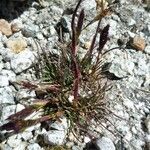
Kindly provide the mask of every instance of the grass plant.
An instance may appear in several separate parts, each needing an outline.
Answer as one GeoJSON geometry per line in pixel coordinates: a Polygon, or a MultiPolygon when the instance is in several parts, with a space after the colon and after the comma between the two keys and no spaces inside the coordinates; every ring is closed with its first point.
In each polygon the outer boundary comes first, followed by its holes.
{"type": "Polygon", "coordinates": [[[109,12],[109,8],[105,9],[102,8],[98,15],[89,23],[86,26],[84,23],[85,14],[84,9],[80,9],[81,4],[84,0],[79,0],[77,5],[72,16],[71,29],[71,40],[67,42],[59,41],[61,46],[59,47],[60,51],[58,55],[50,51],[49,53],[43,50],[38,64],[41,77],[42,83],[38,84],[33,81],[22,81],[17,84],[21,85],[24,88],[35,91],[37,96],[37,97],[31,105],[27,106],[22,110],[8,117],[7,119],[9,122],[1,126],[0,129],[9,131],[13,130],[15,134],[23,131],[28,127],[45,121],[53,121],[60,120],[60,117],[65,116],[70,122],[70,131],[78,130],[83,132],[87,134],[92,138],[93,136],[89,130],[89,126],[99,124],[101,125],[101,121],[108,118],[106,117],[110,112],[107,106],[107,101],[105,98],[105,93],[108,89],[107,82],[104,81],[104,77],[102,74],[102,63],[103,49],[108,39],[109,24],[102,29],[100,29],[100,25],[101,21],[109,12]],[[78,50],[80,47],[80,36],[82,35],[82,31],[84,30],[94,22],[98,21],[97,27],[92,39],[91,44],[89,48],[82,59],[78,55],[78,50]],[[43,111],[43,115],[36,119],[30,119],[26,120],[25,118],[34,112],[37,112],[42,109],[43,111]]]}

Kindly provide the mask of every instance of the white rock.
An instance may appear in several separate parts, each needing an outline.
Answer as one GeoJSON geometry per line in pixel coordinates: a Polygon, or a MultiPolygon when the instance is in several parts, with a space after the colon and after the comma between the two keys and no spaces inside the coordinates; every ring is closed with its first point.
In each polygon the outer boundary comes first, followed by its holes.
{"type": "Polygon", "coordinates": [[[128,31],[129,36],[132,38],[136,37],[135,36],[135,33],[134,33],[130,31],[128,31]]]}
{"type": "Polygon", "coordinates": [[[36,36],[39,40],[44,40],[43,34],[41,33],[37,33],[36,36]]]}
{"type": "Polygon", "coordinates": [[[145,141],[150,143],[150,134],[146,135],[145,139],[147,140],[145,141]]]}
{"type": "Polygon", "coordinates": [[[26,141],[31,139],[32,137],[33,139],[33,135],[32,132],[23,131],[25,132],[21,133],[21,137],[26,141]]]}
{"type": "Polygon", "coordinates": [[[57,145],[61,145],[65,142],[66,132],[64,131],[51,130],[47,132],[44,134],[44,139],[46,143],[51,144],[57,145]]]}
{"type": "Polygon", "coordinates": [[[14,56],[14,53],[8,48],[0,48],[0,52],[3,58],[6,62],[10,61],[14,56]]]}
{"type": "Polygon", "coordinates": [[[12,149],[15,150],[25,150],[28,144],[25,142],[20,142],[18,146],[12,149]]]}
{"type": "Polygon", "coordinates": [[[16,81],[16,74],[11,70],[9,70],[3,69],[0,74],[2,74],[2,75],[7,77],[9,81],[13,81],[12,82],[16,81]]]}
{"type": "Polygon", "coordinates": [[[5,88],[0,88],[0,104],[4,103],[15,104],[14,99],[13,92],[12,88],[8,87],[3,87],[5,88]]]}
{"type": "Polygon", "coordinates": [[[62,130],[67,130],[68,128],[68,123],[66,118],[64,117],[65,118],[61,118],[60,121],[62,122],[56,121],[52,124],[49,126],[51,127],[61,131],[61,130],[64,131],[62,130]]]}
{"type": "Polygon", "coordinates": [[[22,141],[21,139],[14,138],[16,137],[14,136],[10,137],[9,137],[7,141],[7,143],[10,147],[14,148],[19,146],[22,141]]]}
{"type": "Polygon", "coordinates": [[[16,105],[11,105],[9,106],[10,105],[6,106],[2,109],[1,120],[3,120],[3,121],[9,117],[10,115],[14,114],[16,109],[16,105]]]}
{"type": "Polygon", "coordinates": [[[0,149],[3,150],[13,150],[13,148],[11,148],[8,144],[4,144],[0,143],[0,149]]]}
{"type": "Polygon", "coordinates": [[[35,92],[33,91],[29,92],[28,89],[20,89],[17,93],[16,95],[17,99],[21,100],[24,99],[29,99],[36,96],[35,92]]]}
{"type": "Polygon", "coordinates": [[[51,36],[56,35],[56,31],[54,27],[55,26],[50,26],[50,34],[51,36]]]}
{"type": "Polygon", "coordinates": [[[117,32],[117,22],[113,20],[110,20],[110,25],[109,36],[115,36],[117,32]]]}
{"type": "Polygon", "coordinates": [[[137,23],[136,22],[134,19],[130,18],[128,20],[128,26],[132,26],[137,23]]]}
{"type": "Polygon", "coordinates": [[[145,53],[150,54],[150,46],[148,46],[150,45],[146,46],[145,51],[144,49],[145,53]]]}
{"type": "Polygon", "coordinates": [[[1,75],[0,76],[0,87],[8,86],[9,84],[9,78],[7,76],[1,75]]]}
{"type": "Polygon", "coordinates": [[[139,150],[143,150],[143,148],[141,147],[143,147],[145,143],[144,138],[143,141],[139,139],[135,139],[137,140],[133,140],[131,143],[134,147],[134,149],[139,150]]]}
{"type": "Polygon", "coordinates": [[[11,70],[11,67],[9,62],[5,62],[7,63],[4,63],[4,68],[6,69],[11,70]]]}
{"type": "Polygon", "coordinates": [[[127,109],[135,110],[134,105],[134,104],[131,100],[127,99],[124,99],[123,103],[125,107],[126,105],[127,109]]]}
{"type": "Polygon", "coordinates": [[[20,73],[25,70],[29,68],[30,66],[31,68],[31,66],[35,60],[35,56],[34,53],[29,50],[24,50],[26,51],[22,51],[21,53],[15,55],[11,61],[10,64],[11,62],[11,66],[15,73],[20,73]]]}
{"type": "Polygon", "coordinates": [[[106,137],[102,137],[102,138],[97,140],[96,143],[100,150],[115,150],[115,147],[112,141],[110,141],[112,140],[106,137]]]}
{"type": "Polygon", "coordinates": [[[35,143],[33,144],[29,144],[31,145],[27,146],[27,150],[42,150],[42,149],[39,144],[35,143]]]}
{"type": "Polygon", "coordinates": [[[91,141],[92,140],[88,137],[84,137],[84,143],[87,143],[91,141]]]}
{"type": "Polygon", "coordinates": [[[16,107],[16,112],[18,112],[24,109],[25,107],[25,106],[21,104],[17,104],[16,107]]]}

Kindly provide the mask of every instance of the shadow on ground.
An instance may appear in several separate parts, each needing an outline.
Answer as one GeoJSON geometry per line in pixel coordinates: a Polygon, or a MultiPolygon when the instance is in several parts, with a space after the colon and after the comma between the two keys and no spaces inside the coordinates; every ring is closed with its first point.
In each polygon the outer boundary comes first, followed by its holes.
{"type": "Polygon", "coordinates": [[[33,1],[37,1],[35,0],[0,0],[0,19],[4,19],[9,20],[9,21],[14,19],[20,16],[23,12],[29,8],[29,6],[31,6],[33,1]]]}

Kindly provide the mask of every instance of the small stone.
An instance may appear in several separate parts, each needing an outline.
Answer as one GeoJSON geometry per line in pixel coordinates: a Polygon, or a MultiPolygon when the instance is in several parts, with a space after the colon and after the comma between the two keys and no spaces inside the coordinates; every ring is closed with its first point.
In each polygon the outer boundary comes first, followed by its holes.
{"type": "Polygon", "coordinates": [[[68,126],[68,122],[66,118],[64,117],[65,118],[61,118],[60,121],[56,121],[52,124],[49,126],[51,127],[58,130],[62,131],[63,130],[67,130],[68,126]]]}
{"type": "Polygon", "coordinates": [[[34,53],[29,50],[24,50],[26,51],[23,51],[20,53],[14,56],[10,63],[12,68],[15,73],[20,73],[27,69],[32,65],[35,60],[35,56],[34,53]]]}
{"type": "Polygon", "coordinates": [[[17,54],[18,53],[19,53],[24,50],[25,50],[26,46],[27,48],[27,43],[24,39],[18,38],[13,40],[8,40],[6,44],[8,48],[12,50],[13,52],[17,54]]]}
{"type": "Polygon", "coordinates": [[[0,87],[8,86],[9,84],[9,78],[6,76],[0,75],[0,87]]]}
{"type": "Polygon", "coordinates": [[[14,104],[15,102],[14,101],[13,90],[9,87],[3,87],[5,88],[0,88],[0,104],[6,103],[10,104],[14,104]]]}
{"type": "Polygon", "coordinates": [[[11,28],[12,32],[19,32],[23,27],[23,26],[21,22],[14,22],[11,24],[11,28]]]}
{"type": "Polygon", "coordinates": [[[33,136],[32,132],[23,131],[25,132],[21,133],[21,137],[22,137],[24,141],[31,140],[29,139],[33,138],[33,136]]]}
{"type": "Polygon", "coordinates": [[[102,138],[97,140],[96,143],[100,150],[115,150],[115,147],[112,141],[110,141],[112,140],[106,137],[102,137],[102,138]]]}
{"type": "Polygon", "coordinates": [[[39,40],[44,40],[43,34],[41,33],[37,33],[36,36],[39,40]]]}
{"type": "MultiPolygon", "coordinates": [[[[3,107],[2,110],[1,116],[1,120],[5,120],[6,119],[11,115],[15,113],[16,105],[11,105],[9,106],[10,105],[3,107]]],[[[6,105],[7,105],[7,104],[6,103],[6,105]]]]}
{"type": "Polygon", "coordinates": [[[0,149],[3,150],[13,150],[13,148],[12,148],[7,144],[0,144],[0,149]]]}
{"type": "Polygon", "coordinates": [[[150,54],[150,46],[148,46],[150,45],[146,46],[145,51],[144,49],[145,53],[150,54]]]}
{"type": "Polygon", "coordinates": [[[29,150],[43,150],[40,146],[39,144],[35,143],[31,144],[26,148],[29,150]]]}
{"type": "Polygon", "coordinates": [[[9,137],[7,141],[7,143],[10,147],[14,148],[18,146],[21,142],[21,139],[17,139],[16,136],[17,135],[12,135],[14,136],[9,137]]]}
{"type": "Polygon", "coordinates": [[[18,112],[24,109],[25,107],[25,106],[21,104],[17,104],[16,107],[16,112],[18,112]]]}
{"type": "Polygon", "coordinates": [[[143,51],[145,48],[146,44],[144,39],[138,36],[135,36],[131,42],[132,43],[130,43],[132,47],[139,51],[143,51]]]}
{"type": "Polygon", "coordinates": [[[136,24],[136,21],[134,19],[130,18],[128,21],[128,26],[132,26],[136,24]]]}
{"type": "Polygon", "coordinates": [[[5,20],[4,19],[0,19],[0,32],[3,32],[1,33],[7,36],[13,35],[12,34],[11,25],[5,20]]]}
{"type": "Polygon", "coordinates": [[[47,144],[52,144],[53,145],[57,144],[58,145],[62,145],[64,143],[66,134],[64,131],[51,130],[47,132],[44,134],[44,139],[47,144]]]}
{"type": "Polygon", "coordinates": [[[91,141],[92,140],[88,137],[84,137],[84,143],[87,143],[91,141]]]}
{"type": "Polygon", "coordinates": [[[15,150],[25,150],[27,146],[27,143],[25,142],[20,142],[18,146],[12,149],[15,150]]]}
{"type": "Polygon", "coordinates": [[[13,82],[16,81],[16,74],[11,70],[3,69],[0,74],[1,74],[6,77],[8,78],[8,80],[13,82]]]}
{"type": "Polygon", "coordinates": [[[84,43],[84,47],[85,49],[89,49],[91,45],[91,42],[89,41],[84,43]]]}

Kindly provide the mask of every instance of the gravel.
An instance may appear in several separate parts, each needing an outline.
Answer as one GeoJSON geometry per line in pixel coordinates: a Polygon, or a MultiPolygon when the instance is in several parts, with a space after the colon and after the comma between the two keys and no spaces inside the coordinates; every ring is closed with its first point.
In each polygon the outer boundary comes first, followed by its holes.
{"type": "MultiPolygon", "coordinates": [[[[123,0],[119,0],[118,4],[113,7],[114,12],[102,20],[101,28],[110,23],[109,41],[105,47],[105,52],[111,48],[117,47],[116,49],[109,52],[105,57],[105,62],[110,64],[107,72],[120,79],[118,80],[110,80],[110,83],[114,86],[106,93],[106,97],[109,101],[110,108],[114,115],[107,116],[109,121],[103,122],[105,128],[99,125],[95,129],[102,133],[103,136],[98,138],[96,143],[100,150],[120,150],[122,146],[128,150],[142,150],[147,148],[150,149],[150,96],[150,18],[150,14],[145,7],[149,7],[149,1],[148,1],[148,6],[140,1],[133,0],[129,1],[123,0]],[[134,39],[135,36],[137,41],[143,41],[139,43],[134,42],[134,46],[129,44],[131,39],[134,39]],[[115,135],[111,134],[108,130],[111,130],[115,135]],[[119,40],[121,44],[116,43],[119,40]]],[[[47,46],[48,48],[57,53],[57,51],[54,47],[58,39],[57,33],[55,29],[55,26],[61,18],[65,8],[74,7],[76,1],[67,0],[61,1],[62,0],[49,1],[45,2],[40,1],[41,4],[34,2],[16,18],[11,20],[0,19],[0,21],[5,23],[7,26],[0,22],[0,108],[0,125],[6,122],[6,118],[11,114],[24,108],[24,105],[31,103],[35,96],[35,93],[24,89],[18,89],[10,83],[20,80],[31,80],[36,79],[34,72],[32,69],[33,64],[37,62],[36,58],[38,49],[35,40],[43,47],[47,46]],[[14,41],[18,39],[25,45],[16,49],[16,44],[8,43],[8,41],[14,41]],[[10,29],[7,32],[6,28],[10,29]]],[[[41,123],[32,127],[19,134],[8,137],[5,135],[6,131],[0,133],[0,137],[4,135],[3,140],[0,144],[0,149],[5,150],[23,150],[27,149],[32,150],[42,150],[43,147],[37,139],[39,135],[43,137],[45,144],[55,144],[60,145],[66,143],[75,150],[82,150],[86,143],[90,142],[90,138],[87,136],[80,136],[84,139],[82,143],[77,142],[71,135],[67,139],[67,131],[69,127],[67,120],[64,117],[61,122],[49,123],[49,129],[47,130],[41,127],[41,123]],[[55,130],[50,130],[52,128],[55,130]]],[[[85,15],[91,20],[96,13],[96,5],[95,0],[85,0],[82,5],[87,11],[85,15]]],[[[95,30],[96,25],[94,22],[80,38],[81,43],[84,44],[89,42],[95,30]]],[[[69,31],[70,27],[71,16],[65,14],[63,16],[68,24],[69,31]]],[[[2,11],[4,17],[8,15],[3,13],[8,12],[2,11]]]]}

